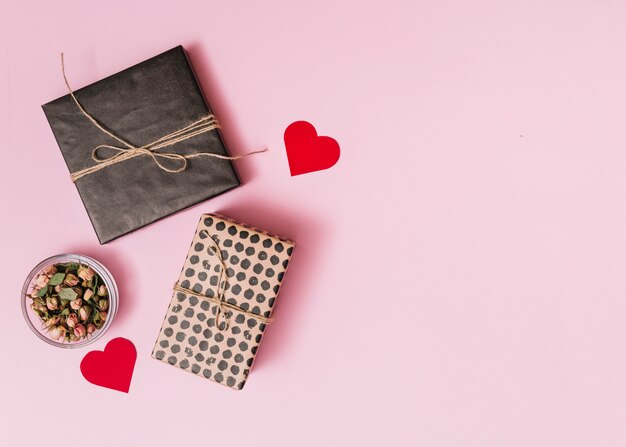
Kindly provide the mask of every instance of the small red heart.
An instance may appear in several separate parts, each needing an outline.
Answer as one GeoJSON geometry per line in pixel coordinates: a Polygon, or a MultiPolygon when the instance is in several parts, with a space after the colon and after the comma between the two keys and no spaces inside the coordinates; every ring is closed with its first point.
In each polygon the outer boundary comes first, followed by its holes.
{"type": "Polygon", "coordinates": [[[126,339],[122,338],[115,338],[108,343],[103,351],[92,351],[86,354],[82,360],[80,366],[81,372],[85,379],[89,382],[96,385],[128,393],[136,360],[136,351],[133,343],[126,339]]]}
{"type": "Polygon", "coordinates": [[[298,121],[289,125],[285,131],[284,136],[285,143],[291,176],[327,169],[333,166],[339,160],[340,154],[340,147],[336,140],[327,136],[318,136],[315,127],[306,121],[298,121]]]}

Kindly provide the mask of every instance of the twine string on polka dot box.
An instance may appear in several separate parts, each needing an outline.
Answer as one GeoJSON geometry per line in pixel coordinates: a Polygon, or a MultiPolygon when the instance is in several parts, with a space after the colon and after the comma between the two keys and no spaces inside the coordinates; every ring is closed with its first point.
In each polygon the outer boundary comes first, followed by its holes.
{"type": "Polygon", "coordinates": [[[174,287],[174,293],[153,350],[152,357],[201,377],[209,379],[234,389],[242,389],[252,366],[264,332],[272,319],[272,313],[294,246],[291,241],[219,215],[205,214],[201,218],[178,281],[174,287]]]}

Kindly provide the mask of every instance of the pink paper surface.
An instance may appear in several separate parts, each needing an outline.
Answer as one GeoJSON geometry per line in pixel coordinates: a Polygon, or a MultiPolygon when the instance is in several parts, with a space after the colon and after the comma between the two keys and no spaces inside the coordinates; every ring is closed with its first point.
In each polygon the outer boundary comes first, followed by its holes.
{"type": "Polygon", "coordinates": [[[93,447],[119,445],[392,446],[626,446],[626,201],[626,3],[619,1],[323,1],[307,2],[109,1],[105,2],[4,0],[1,4],[0,121],[2,140],[2,247],[1,428],[5,445],[30,447],[60,441],[93,447]],[[64,50],[70,82],[77,89],[179,44],[186,47],[234,155],[268,145],[270,152],[236,162],[245,186],[100,247],[39,105],[65,94],[58,54],[64,50]],[[239,393],[163,365],[149,356],[197,222],[202,212],[219,212],[298,241],[275,315],[245,389],[239,393]],[[92,348],[102,350],[109,339],[122,336],[134,341],[138,357],[129,395],[93,386],[81,378],[79,364],[88,349],[64,351],[47,346],[30,333],[20,314],[18,293],[29,269],[45,257],[62,252],[85,253],[102,261],[118,279],[122,303],[111,331],[92,348]],[[289,175],[282,133],[291,122],[304,119],[341,144],[341,159],[331,170],[294,177],[289,175]]]}

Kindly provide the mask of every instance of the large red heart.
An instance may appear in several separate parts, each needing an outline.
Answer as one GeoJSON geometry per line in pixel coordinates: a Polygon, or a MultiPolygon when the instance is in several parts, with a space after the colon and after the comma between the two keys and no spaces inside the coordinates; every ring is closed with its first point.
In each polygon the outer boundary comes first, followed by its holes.
{"type": "Polygon", "coordinates": [[[100,386],[128,393],[136,360],[136,351],[133,343],[126,339],[122,338],[115,338],[108,343],[103,351],[92,351],[86,354],[82,360],[80,366],[81,372],[85,379],[91,383],[100,386]]]}
{"type": "Polygon", "coordinates": [[[298,121],[289,125],[285,131],[284,136],[285,143],[290,170],[292,176],[327,169],[333,166],[338,160],[340,156],[340,147],[336,140],[327,136],[318,136],[315,127],[306,121],[298,121]]]}

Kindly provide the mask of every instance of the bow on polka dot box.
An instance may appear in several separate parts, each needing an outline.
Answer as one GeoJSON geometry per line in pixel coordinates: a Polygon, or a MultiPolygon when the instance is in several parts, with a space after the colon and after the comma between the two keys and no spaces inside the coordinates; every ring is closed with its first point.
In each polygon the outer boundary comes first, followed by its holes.
{"type": "Polygon", "coordinates": [[[264,332],[271,321],[273,308],[294,247],[294,242],[219,215],[205,214],[201,218],[178,281],[174,287],[174,293],[152,353],[151,357],[199,376],[238,390],[243,388],[264,332]]]}

